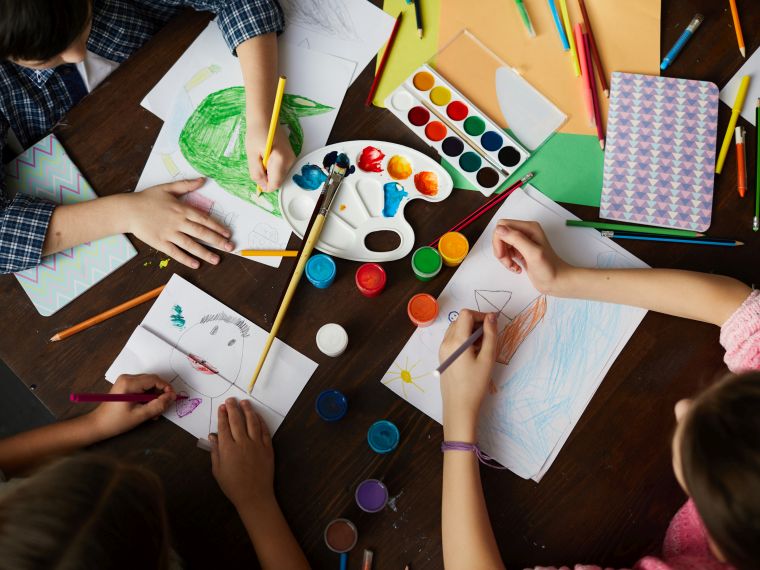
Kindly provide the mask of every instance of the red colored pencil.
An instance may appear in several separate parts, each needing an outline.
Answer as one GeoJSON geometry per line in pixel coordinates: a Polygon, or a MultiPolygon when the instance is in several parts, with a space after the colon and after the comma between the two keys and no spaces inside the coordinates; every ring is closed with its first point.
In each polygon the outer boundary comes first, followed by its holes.
{"type": "MultiPolygon", "coordinates": [[[[107,393],[70,393],[70,401],[78,403],[97,402],[124,402],[143,403],[152,401],[163,394],[161,393],[113,394],[107,393]]],[[[182,400],[188,397],[181,395],[177,395],[176,400],[182,400]]]]}
{"type": "Polygon", "coordinates": [[[588,32],[593,60],[600,78],[600,81],[605,97],[609,97],[609,87],[606,78],[605,72],[602,65],[600,56],[594,36],[590,20],[586,8],[584,0],[578,0],[582,15],[583,20],[588,30],[588,32]]]}
{"type": "Polygon", "coordinates": [[[603,130],[602,120],[599,96],[597,89],[591,53],[589,34],[584,30],[583,34],[586,51],[587,65],[589,73],[589,78],[593,103],[597,134],[601,149],[604,150],[605,146],[605,136],[603,130]]]}
{"type": "Polygon", "coordinates": [[[377,90],[378,85],[383,73],[390,53],[396,38],[401,23],[403,12],[400,12],[397,18],[389,38],[383,55],[379,65],[372,84],[369,93],[365,102],[365,106],[370,106],[377,90]]]}
{"type": "MultiPolygon", "coordinates": [[[[513,192],[534,177],[534,173],[530,172],[500,194],[493,197],[467,216],[446,232],[447,233],[455,231],[459,231],[465,228],[475,221],[488,211],[505,200],[513,192]]],[[[429,244],[430,247],[436,247],[442,235],[429,244]]]]}

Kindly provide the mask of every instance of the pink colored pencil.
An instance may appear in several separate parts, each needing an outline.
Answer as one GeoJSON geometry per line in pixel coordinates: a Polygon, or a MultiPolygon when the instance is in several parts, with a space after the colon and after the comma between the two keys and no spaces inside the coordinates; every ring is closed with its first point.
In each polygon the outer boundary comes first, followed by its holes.
{"type": "Polygon", "coordinates": [[[604,150],[605,146],[605,137],[603,129],[599,96],[597,90],[596,82],[591,55],[589,35],[584,32],[583,37],[585,43],[586,59],[587,64],[589,81],[591,85],[591,91],[594,110],[597,133],[601,149],[604,150]]]}
{"type": "Polygon", "coordinates": [[[379,65],[365,103],[365,106],[370,106],[378,87],[379,82],[382,77],[388,58],[399,30],[403,14],[403,12],[400,12],[390,35],[383,55],[379,65]]]}
{"type": "MultiPolygon", "coordinates": [[[[446,232],[461,231],[479,218],[488,211],[505,200],[514,191],[533,178],[534,173],[530,172],[500,194],[495,196],[467,216],[446,232]]],[[[442,235],[429,244],[430,247],[436,247],[442,235]]]]}
{"type": "Polygon", "coordinates": [[[594,108],[589,77],[588,61],[586,55],[586,48],[583,33],[583,23],[577,23],[574,29],[575,36],[578,47],[579,57],[583,81],[583,90],[584,100],[591,125],[595,125],[595,117],[594,108]]]}
{"type": "MultiPolygon", "coordinates": [[[[123,402],[144,403],[152,401],[162,395],[161,393],[123,394],[97,393],[70,393],[70,401],[78,403],[99,402],[123,402]]],[[[176,400],[182,400],[188,397],[181,395],[177,395],[176,400]]]]}

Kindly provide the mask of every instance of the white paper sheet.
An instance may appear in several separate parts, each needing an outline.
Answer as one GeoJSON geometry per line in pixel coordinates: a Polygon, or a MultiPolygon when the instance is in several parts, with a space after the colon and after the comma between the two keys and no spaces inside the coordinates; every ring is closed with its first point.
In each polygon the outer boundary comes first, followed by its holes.
{"type": "Polygon", "coordinates": [[[275,340],[250,398],[247,388],[267,337],[265,331],[175,274],[107,372],[106,379],[113,383],[120,374],[154,373],[170,382],[177,393],[189,396],[186,400],[179,400],[163,415],[195,437],[204,438],[217,430],[218,406],[227,398],[250,399],[273,435],[317,367],[316,363],[279,340],[275,340]]]}
{"type": "Polygon", "coordinates": [[[353,82],[387,41],[394,25],[394,18],[365,0],[280,0],[286,17],[286,28],[280,39],[301,47],[356,61],[357,65],[351,81],[353,82]]]}
{"type": "MultiPolygon", "coordinates": [[[[165,121],[137,186],[138,191],[157,184],[205,175],[211,177],[203,188],[187,196],[186,201],[230,227],[236,249],[286,249],[291,228],[279,215],[276,193],[258,198],[247,173],[247,161],[244,155],[244,105],[242,76],[237,58],[231,55],[215,22],[211,22],[143,101],[143,105],[165,121]],[[180,142],[181,136],[186,137],[185,147],[180,142]]],[[[288,77],[281,118],[286,124],[279,125],[294,138],[294,149],[304,154],[325,145],[355,68],[356,63],[280,42],[280,72],[288,77]]],[[[277,268],[280,257],[250,258],[277,268]]]]}
{"type": "Polygon", "coordinates": [[[494,384],[483,406],[479,428],[479,442],[484,451],[521,477],[539,481],[551,465],[609,369],[647,312],[633,307],[542,296],[532,285],[526,274],[516,275],[508,271],[492,256],[491,236],[497,220],[505,218],[539,221],[559,255],[569,262],[584,267],[647,267],[644,263],[593,229],[566,227],[565,220],[577,218],[530,186],[526,191],[518,190],[506,200],[438,299],[441,311],[433,326],[417,329],[383,378],[382,383],[438,422],[443,420],[438,382],[432,372],[438,366],[438,348],[448,326],[462,308],[499,313],[500,349],[493,376],[494,384]]]}
{"type": "MultiPolygon", "coordinates": [[[[760,48],[749,57],[745,63],[720,92],[720,100],[727,104],[729,107],[733,107],[740,83],[744,76],[750,75],[750,82],[746,98],[741,112],[741,116],[754,126],[756,121],[756,108],[758,99],[760,99],[760,48]]],[[[719,135],[722,139],[724,133],[720,131],[719,135]]]]}

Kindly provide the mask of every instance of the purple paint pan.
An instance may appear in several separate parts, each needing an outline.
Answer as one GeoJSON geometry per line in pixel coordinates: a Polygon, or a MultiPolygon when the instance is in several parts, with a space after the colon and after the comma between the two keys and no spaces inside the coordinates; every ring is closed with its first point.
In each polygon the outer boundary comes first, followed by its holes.
{"type": "Polygon", "coordinates": [[[386,487],[381,481],[374,479],[367,479],[358,485],[356,490],[355,497],[358,506],[365,512],[374,513],[383,510],[388,500],[388,491],[386,487]]]}

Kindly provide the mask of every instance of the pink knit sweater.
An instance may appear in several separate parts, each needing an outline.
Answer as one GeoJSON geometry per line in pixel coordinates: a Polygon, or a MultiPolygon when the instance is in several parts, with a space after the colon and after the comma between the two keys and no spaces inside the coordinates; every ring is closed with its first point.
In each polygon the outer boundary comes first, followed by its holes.
{"type": "Polygon", "coordinates": [[[753,370],[760,370],[760,290],[755,290],[750,295],[731,317],[722,326],[720,336],[720,343],[726,349],[725,361],[729,369],[734,372],[739,372],[753,370]]]}
{"type": "MultiPolygon", "coordinates": [[[[661,558],[649,556],[642,558],[633,566],[633,570],[731,570],[731,566],[718,561],[710,551],[706,531],[693,503],[690,499],[676,514],[670,524],[664,539],[661,558]]],[[[760,291],[753,291],[750,295],[731,317],[721,326],[720,343],[726,350],[725,361],[730,371],[738,373],[743,371],[760,370],[760,291]]],[[[604,570],[600,566],[577,564],[573,567],[535,567],[534,570],[604,570]]]]}

